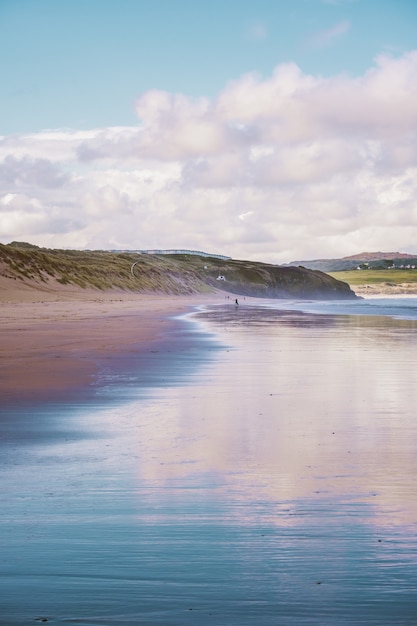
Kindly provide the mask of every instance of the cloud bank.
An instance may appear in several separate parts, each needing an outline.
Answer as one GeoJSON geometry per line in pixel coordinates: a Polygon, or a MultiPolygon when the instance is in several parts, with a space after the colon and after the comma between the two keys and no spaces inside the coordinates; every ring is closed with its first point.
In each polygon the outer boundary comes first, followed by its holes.
{"type": "MultiPolygon", "coordinates": [[[[417,50],[398,58],[380,56],[365,74],[357,79],[342,75],[326,78],[304,74],[294,63],[278,65],[268,79],[249,73],[227,84],[215,99],[191,99],[184,95],[150,90],[140,96],[136,104],[138,126],[94,129],[88,132],[60,130],[0,137],[0,241],[23,240],[50,247],[121,249],[154,248],[189,248],[272,262],[347,255],[366,250],[384,249],[417,252],[417,50]]],[[[340,35],[348,26],[343,24],[328,37],[340,35]]]]}

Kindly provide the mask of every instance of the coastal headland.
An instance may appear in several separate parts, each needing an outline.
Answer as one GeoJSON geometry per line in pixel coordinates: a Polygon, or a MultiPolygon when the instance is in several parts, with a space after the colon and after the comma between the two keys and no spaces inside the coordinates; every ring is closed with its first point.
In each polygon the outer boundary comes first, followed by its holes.
{"type": "Polygon", "coordinates": [[[101,291],[118,290],[134,293],[154,293],[174,295],[186,295],[218,291],[245,296],[275,298],[298,298],[327,299],[356,298],[348,284],[334,278],[323,272],[302,267],[286,267],[259,262],[187,253],[161,254],[147,254],[135,252],[89,251],[47,249],[20,242],[4,245],[0,244],[0,278],[14,280],[18,291],[32,289],[46,293],[64,288],[68,294],[77,288],[101,291]]]}

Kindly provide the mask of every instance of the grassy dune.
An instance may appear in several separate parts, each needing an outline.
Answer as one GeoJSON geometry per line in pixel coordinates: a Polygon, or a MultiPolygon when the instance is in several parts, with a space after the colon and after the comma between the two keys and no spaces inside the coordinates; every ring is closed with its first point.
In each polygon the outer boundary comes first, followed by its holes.
{"type": "Polygon", "coordinates": [[[191,293],[203,291],[205,286],[186,270],[179,274],[164,257],[141,255],[140,263],[136,263],[132,271],[132,266],[138,259],[140,255],[127,253],[115,253],[104,251],[83,251],[42,249],[26,247],[0,245],[0,271],[3,276],[44,286],[53,287],[54,283],[77,286],[83,288],[94,288],[99,290],[118,289],[134,291],[158,291],[172,293],[191,293]]]}
{"type": "Polygon", "coordinates": [[[229,293],[259,297],[351,298],[355,297],[348,285],[322,272],[296,267],[284,267],[247,261],[228,260],[190,255],[152,255],[132,253],[119,253],[104,251],[81,251],[46,249],[22,243],[0,245],[0,275],[38,288],[51,289],[60,285],[101,290],[118,289],[137,292],[153,292],[173,294],[183,294],[202,293],[219,289],[229,293]],[[224,281],[218,280],[219,275],[226,277],[224,281]]]}

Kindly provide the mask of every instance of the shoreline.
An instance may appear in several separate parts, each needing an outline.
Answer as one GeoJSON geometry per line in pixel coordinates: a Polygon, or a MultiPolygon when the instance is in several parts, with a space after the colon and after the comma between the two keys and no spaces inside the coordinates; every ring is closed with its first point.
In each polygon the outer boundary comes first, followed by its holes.
{"type": "Polygon", "coordinates": [[[224,302],[224,295],[218,293],[179,296],[115,293],[77,292],[70,300],[61,294],[54,300],[45,301],[41,292],[37,300],[1,302],[0,339],[0,391],[3,406],[17,405],[30,402],[49,401],[64,397],[77,397],[94,384],[100,371],[104,367],[119,370],[123,362],[123,357],[134,358],[152,350],[157,344],[159,350],[169,350],[177,323],[173,318],[201,304],[224,302]]]}
{"type": "MultiPolygon", "coordinates": [[[[96,291],[64,286],[53,289],[38,289],[28,285],[16,285],[16,281],[0,280],[0,390],[2,405],[12,406],[29,402],[48,401],[64,397],[76,399],[94,384],[101,369],[112,367],[116,371],[121,370],[123,360],[142,357],[158,345],[158,351],[169,351],[178,323],[172,318],[195,309],[202,304],[226,303],[234,301],[234,295],[219,291],[203,294],[175,295],[113,291],[96,291]]],[[[407,297],[415,294],[386,286],[364,285],[354,290],[357,295],[371,298],[384,296],[407,297]]]]}

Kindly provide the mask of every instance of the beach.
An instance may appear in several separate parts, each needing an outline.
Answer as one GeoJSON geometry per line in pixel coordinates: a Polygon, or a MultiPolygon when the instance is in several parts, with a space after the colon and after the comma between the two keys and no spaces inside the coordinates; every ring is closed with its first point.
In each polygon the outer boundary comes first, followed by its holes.
{"type": "Polygon", "coordinates": [[[215,294],[188,296],[173,296],[116,292],[101,292],[90,290],[56,290],[46,292],[33,289],[17,289],[9,280],[0,292],[1,317],[0,322],[0,394],[4,401],[43,399],[77,392],[90,384],[102,363],[114,357],[114,367],[117,368],[118,357],[129,353],[150,351],[155,342],[163,342],[173,325],[172,318],[200,304],[225,300],[224,294],[215,294]]]}
{"type": "Polygon", "coordinates": [[[110,626],[117,624],[249,626],[301,625],[414,625],[417,606],[417,509],[416,476],[417,333],[414,302],[353,303],[348,311],[331,304],[241,300],[239,307],[222,295],[181,297],[84,294],[81,299],[66,296],[47,302],[2,302],[2,349],[8,357],[1,373],[7,400],[1,411],[1,581],[0,625],[16,626],[36,622],[110,626]],[[56,360],[63,363],[50,390],[48,384],[56,360]],[[25,371],[24,380],[37,371],[35,382],[15,381],[25,371]]]}

